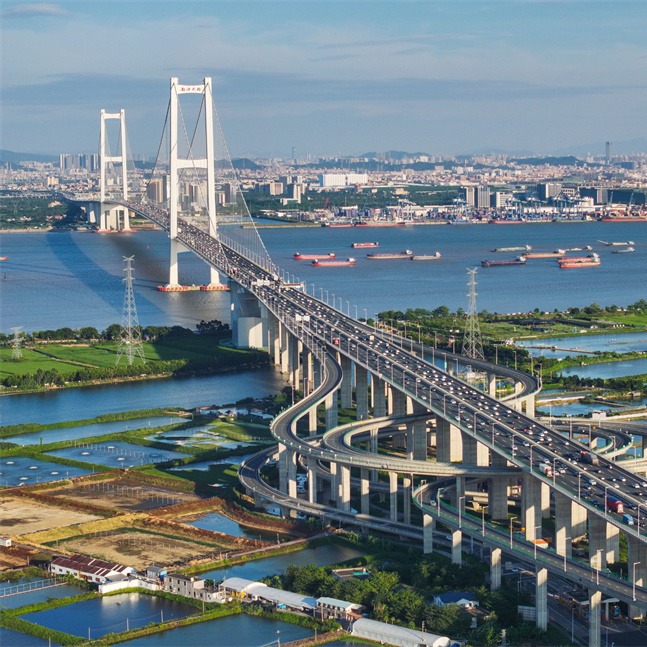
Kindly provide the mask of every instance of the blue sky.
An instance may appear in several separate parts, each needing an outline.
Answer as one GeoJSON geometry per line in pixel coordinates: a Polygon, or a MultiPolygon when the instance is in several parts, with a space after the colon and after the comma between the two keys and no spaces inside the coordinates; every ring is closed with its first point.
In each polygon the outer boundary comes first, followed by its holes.
{"type": "Polygon", "coordinates": [[[293,145],[297,154],[352,154],[393,149],[448,154],[494,149],[551,152],[647,137],[647,0],[472,1],[468,0],[374,1],[190,1],[175,2],[92,0],[37,3],[4,1],[2,11],[2,149],[34,152],[78,152],[98,149],[98,110],[126,108],[130,147],[134,153],[153,154],[158,146],[167,105],[169,76],[191,83],[212,75],[217,108],[232,155],[289,156],[293,145]]]}

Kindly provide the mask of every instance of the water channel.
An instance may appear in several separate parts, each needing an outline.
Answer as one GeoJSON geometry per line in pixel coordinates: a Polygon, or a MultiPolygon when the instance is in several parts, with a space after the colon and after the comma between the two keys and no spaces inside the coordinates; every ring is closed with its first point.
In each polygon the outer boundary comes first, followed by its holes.
{"type": "Polygon", "coordinates": [[[176,647],[180,645],[209,645],[209,647],[259,647],[263,645],[276,645],[278,640],[282,643],[303,639],[314,634],[312,630],[285,622],[242,614],[238,614],[196,624],[121,643],[125,647],[176,647]]]}
{"type": "Polygon", "coordinates": [[[165,379],[88,387],[55,390],[42,393],[13,395],[0,397],[0,406],[2,425],[11,425],[25,423],[50,423],[63,422],[83,417],[91,418],[104,414],[146,409],[153,407],[175,407],[190,408],[215,404],[219,405],[233,403],[245,397],[258,398],[279,392],[286,384],[284,376],[270,368],[263,368],[258,370],[178,379],[165,379]]]}
{"type": "Polygon", "coordinates": [[[304,566],[308,565],[323,566],[334,564],[359,557],[363,554],[359,549],[333,544],[326,544],[315,548],[309,548],[295,552],[218,569],[199,574],[202,578],[218,581],[232,577],[240,577],[252,580],[258,580],[264,577],[276,574],[284,574],[288,565],[304,566]]]}

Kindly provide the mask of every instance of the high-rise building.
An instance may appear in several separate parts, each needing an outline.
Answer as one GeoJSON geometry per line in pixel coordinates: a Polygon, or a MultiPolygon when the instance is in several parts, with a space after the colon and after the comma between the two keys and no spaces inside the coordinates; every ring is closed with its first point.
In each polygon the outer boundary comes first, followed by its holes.
{"type": "Polygon", "coordinates": [[[606,141],[605,146],[605,159],[606,165],[610,165],[611,164],[611,160],[612,142],[610,141],[606,141]]]}
{"type": "Polygon", "coordinates": [[[319,185],[323,188],[343,187],[358,184],[368,184],[368,174],[364,173],[351,173],[347,174],[339,173],[325,173],[323,174],[319,174],[319,185]]]}
{"type": "Polygon", "coordinates": [[[548,182],[550,183],[539,183],[536,189],[537,193],[537,197],[542,201],[546,201],[559,195],[562,190],[562,185],[559,183],[548,182]]]}

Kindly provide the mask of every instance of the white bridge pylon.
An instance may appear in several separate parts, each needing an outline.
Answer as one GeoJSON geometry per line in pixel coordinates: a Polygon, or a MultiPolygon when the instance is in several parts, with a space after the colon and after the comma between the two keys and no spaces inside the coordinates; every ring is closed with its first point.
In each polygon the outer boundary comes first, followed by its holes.
{"type": "MultiPolygon", "coordinates": [[[[171,77],[170,82],[170,96],[169,117],[170,121],[169,152],[169,186],[170,246],[169,287],[179,287],[178,262],[178,253],[185,249],[177,239],[178,233],[178,219],[180,195],[179,186],[179,169],[205,169],[207,177],[207,211],[209,227],[208,234],[217,239],[216,212],[215,166],[212,79],[206,76],[201,84],[180,84],[177,77],[171,77]],[[180,158],[178,151],[178,132],[179,96],[183,94],[199,94],[203,96],[204,105],[205,153],[202,158],[180,158]]],[[[220,283],[217,270],[210,266],[210,285],[214,286],[220,283]]]]}
{"type": "Polygon", "coordinates": [[[111,229],[119,230],[119,216],[122,215],[122,231],[130,231],[129,210],[113,204],[107,196],[107,167],[109,163],[116,163],[121,164],[121,197],[125,202],[128,198],[127,161],[127,144],[125,114],[125,110],[121,109],[116,113],[109,113],[104,109],[100,110],[100,148],[99,152],[100,164],[100,210],[99,231],[107,231],[111,229]],[[120,134],[120,155],[109,155],[106,124],[107,120],[119,120],[120,134]]]}

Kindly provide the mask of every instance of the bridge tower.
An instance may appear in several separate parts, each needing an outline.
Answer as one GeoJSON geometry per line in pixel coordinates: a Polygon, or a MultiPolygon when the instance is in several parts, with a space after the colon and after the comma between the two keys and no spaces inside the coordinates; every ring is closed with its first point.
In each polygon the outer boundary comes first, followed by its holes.
{"type": "MultiPolygon", "coordinates": [[[[207,200],[208,232],[211,237],[217,238],[216,211],[215,162],[212,80],[206,76],[201,84],[180,84],[177,77],[171,77],[170,85],[169,124],[170,128],[169,145],[169,188],[170,242],[169,288],[179,286],[178,267],[178,254],[185,249],[177,239],[178,231],[178,217],[180,196],[179,187],[179,169],[205,169],[207,177],[207,200]],[[204,158],[180,158],[178,147],[178,134],[179,96],[183,94],[199,94],[203,96],[203,103],[205,138],[204,158]]],[[[210,267],[210,286],[219,285],[219,276],[215,268],[210,267]]]]}
{"type": "Polygon", "coordinates": [[[130,231],[129,212],[127,208],[112,204],[107,194],[108,178],[108,164],[115,163],[121,164],[121,174],[120,181],[121,189],[119,197],[124,200],[128,200],[127,157],[127,145],[125,115],[125,110],[121,109],[116,113],[109,113],[104,109],[100,110],[100,149],[99,153],[100,161],[100,210],[99,231],[119,230],[120,216],[122,220],[121,231],[130,231]],[[110,120],[118,120],[120,133],[120,155],[112,155],[109,151],[106,122],[110,120]]]}

